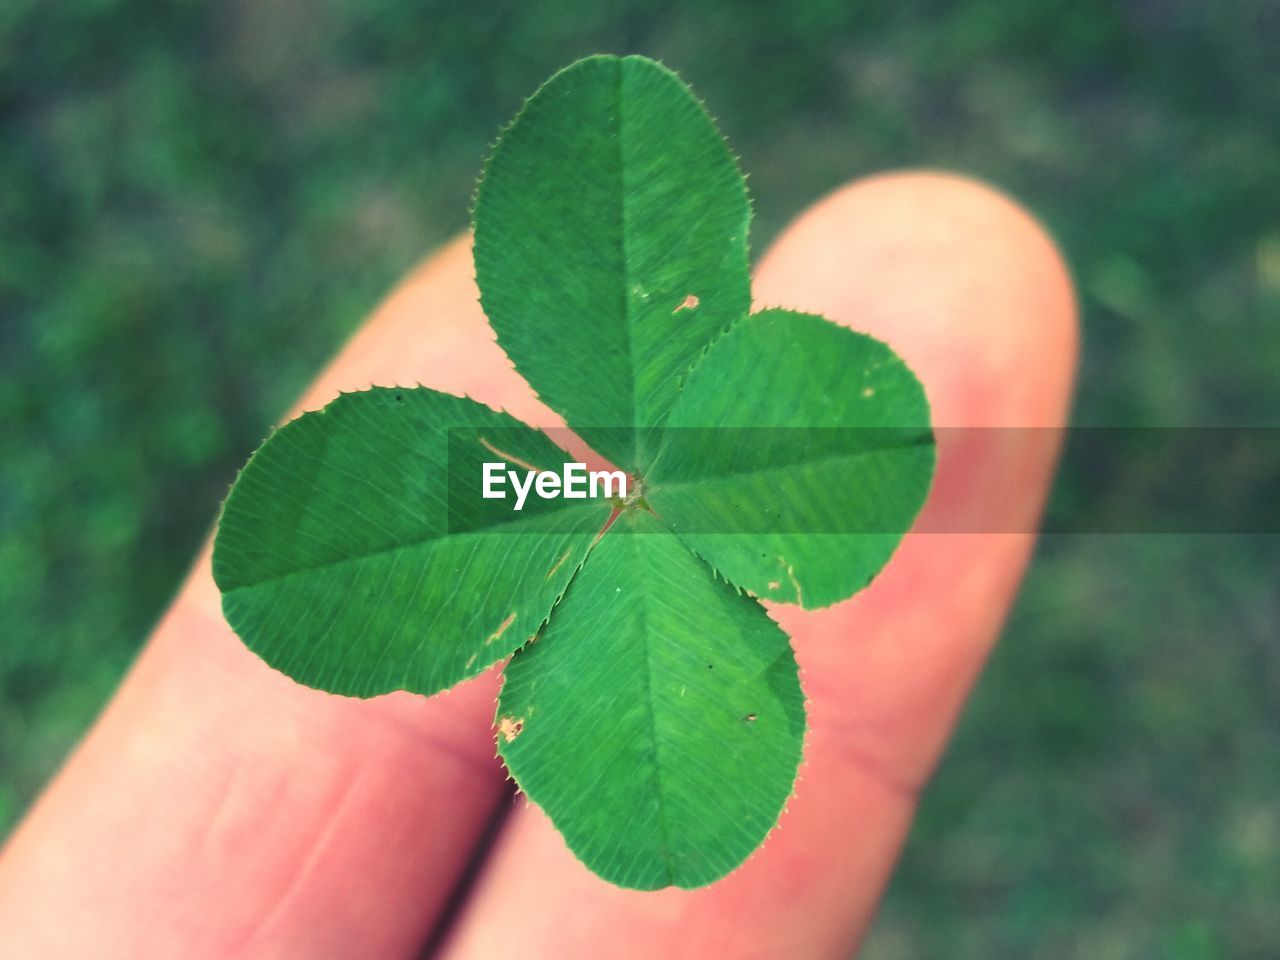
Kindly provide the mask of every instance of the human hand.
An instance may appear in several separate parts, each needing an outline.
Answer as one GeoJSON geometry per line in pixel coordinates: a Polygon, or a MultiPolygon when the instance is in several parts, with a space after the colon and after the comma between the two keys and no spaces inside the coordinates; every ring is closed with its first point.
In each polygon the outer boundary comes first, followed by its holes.
{"type": "MultiPolygon", "coordinates": [[[[912,811],[1009,606],[1033,544],[1030,533],[910,534],[870,589],[825,611],[772,608],[795,643],[811,724],[796,792],[776,831],[741,869],[706,889],[644,893],[609,886],[578,864],[540,811],[511,800],[491,729],[499,674],[495,670],[429,700],[402,692],[363,702],[299,687],[252,656],[224,623],[205,551],[110,705],[0,856],[0,956],[22,958],[413,957],[428,943],[443,958],[838,957],[849,955],[869,922],[908,829],[912,811]],[[479,851],[498,812],[506,815],[493,846],[479,851]],[[479,853],[473,884],[460,889],[479,853]]],[[[1077,351],[1074,303],[1065,269],[1049,241],[1027,215],[991,190],[953,177],[915,172],[861,181],[819,202],[784,233],[756,270],[755,301],[816,312],[886,340],[923,379],[937,427],[1063,425],[1077,351]]],[[[320,408],[342,390],[414,382],[475,398],[540,426],[563,424],[531,394],[497,347],[477,303],[468,244],[463,238],[434,255],[385,302],[305,395],[297,410],[320,408]]],[[[923,526],[1033,530],[1057,453],[1052,440],[996,450],[990,434],[976,430],[943,447],[923,526]]]]}

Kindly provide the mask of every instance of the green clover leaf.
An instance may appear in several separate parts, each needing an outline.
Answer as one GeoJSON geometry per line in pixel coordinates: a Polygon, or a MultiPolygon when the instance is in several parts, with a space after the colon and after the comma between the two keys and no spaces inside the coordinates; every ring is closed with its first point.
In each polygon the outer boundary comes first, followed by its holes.
{"type": "Polygon", "coordinates": [[[549,437],[475,402],[422,388],[378,388],[345,396],[274,431],[243,469],[224,506],[215,543],[214,572],[227,620],[251,650],[301,683],[342,694],[365,697],[397,689],[432,695],[509,657],[497,712],[498,750],[524,793],[545,810],[581,861],[606,880],[637,889],[704,886],[738,867],[776,824],[795,781],[805,730],[804,702],[789,640],[761,606],[760,598],[820,608],[853,595],[884,565],[925,501],[935,461],[928,406],[918,379],[886,345],[815,316],[774,309],[751,314],[747,240],[750,212],[743,176],[705,109],[676,75],[647,58],[599,56],[576,62],[546,82],[500,137],[479,184],[474,209],[476,273],[488,319],[519,372],[595,451],[629,471],[640,488],[624,501],[529,498],[518,512],[479,495],[484,463],[555,469],[567,456],[549,437]]]}

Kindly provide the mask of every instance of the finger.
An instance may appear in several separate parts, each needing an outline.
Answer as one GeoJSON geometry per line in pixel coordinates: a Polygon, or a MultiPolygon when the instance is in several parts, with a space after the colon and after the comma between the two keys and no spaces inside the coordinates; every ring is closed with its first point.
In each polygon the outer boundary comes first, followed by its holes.
{"type": "MultiPolygon", "coordinates": [[[[436,921],[506,787],[490,732],[496,685],[493,673],[431,700],[402,693],[360,702],[299,687],[252,656],[225,625],[206,550],[107,710],[12,838],[0,863],[0,952],[17,957],[411,956],[436,921]]],[[[318,408],[342,390],[419,382],[476,398],[539,423],[556,423],[498,350],[477,303],[468,242],[457,241],[434,257],[385,302],[305,395],[301,408],[318,408]]]]}
{"type": "MultiPolygon", "coordinates": [[[[678,957],[847,957],[871,915],[906,833],[916,797],[935,762],[1007,609],[1032,546],[1030,534],[912,534],[871,588],[846,603],[814,613],[779,607],[774,613],[793,637],[807,695],[810,727],[799,784],[778,829],[740,870],[706,889],[641,893],[611,887],[580,866],[540,811],[526,806],[510,819],[445,950],[450,958],[507,956],[678,957]]],[[[812,310],[887,340],[922,377],[939,426],[1058,426],[1065,420],[1075,355],[1074,307],[1068,277],[1052,245],[1028,215],[990,189],[952,177],[918,173],[875,178],[842,190],[815,206],[786,231],[757,271],[756,303],[812,310]]],[[[952,519],[991,523],[985,529],[1033,529],[1053,466],[1055,441],[1001,446],[995,434],[974,431],[941,449],[937,477],[920,527],[937,529],[952,519]]]]}

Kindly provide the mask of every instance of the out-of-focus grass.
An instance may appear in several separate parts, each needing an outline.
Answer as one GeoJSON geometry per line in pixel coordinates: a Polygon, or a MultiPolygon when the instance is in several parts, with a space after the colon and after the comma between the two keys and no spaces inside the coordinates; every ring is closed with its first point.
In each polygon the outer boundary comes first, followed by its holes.
{"type": "Polygon", "coordinates": [[[1280,661],[1275,648],[1280,605],[1274,574],[1280,567],[1280,538],[1164,535],[1090,537],[1047,537],[1036,568],[928,796],[865,956],[872,960],[906,957],[1171,958],[1263,957],[1280,942],[1275,906],[1280,896],[1280,813],[1273,800],[1280,788],[1280,661]]]}
{"type": "MultiPolygon", "coordinates": [[[[1064,246],[1080,284],[1087,336],[1077,421],[1092,424],[1276,424],[1280,410],[1280,14],[1267,0],[1231,3],[901,2],[514,4],[268,0],[53,3],[12,0],[0,5],[0,829],[20,813],[99,707],[179,579],[235,469],[314,370],[393,281],[430,247],[465,226],[470,189],[488,141],[540,80],[576,56],[603,50],[655,54],[680,70],[713,109],[753,177],[756,250],[805,204],[851,176],[898,165],[953,167],[1001,184],[1042,216],[1064,246]]],[[[1064,537],[1049,541],[931,793],[866,953],[870,956],[1229,957],[1259,955],[1280,943],[1280,815],[1280,662],[1276,589],[1280,547],[1259,539],[1064,537]]]]}

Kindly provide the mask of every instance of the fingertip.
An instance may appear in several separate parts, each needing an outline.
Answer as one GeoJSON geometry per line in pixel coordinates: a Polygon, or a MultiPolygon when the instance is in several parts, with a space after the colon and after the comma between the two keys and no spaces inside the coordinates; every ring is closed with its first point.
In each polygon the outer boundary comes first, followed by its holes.
{"type": "MultiPolygon", "coordinates": [[[[561,950],[569,943],[614,943],[617,955],[758,953],[809,956],[848,956],[869,918],[906,832],[917,792],[933,765],[996,632],[1026,559],[1030,537],[979,536],[910,537],[875,583],[852,600],[815,613],[778,607],[779,620],[792,635],[808,698],[804,776],[779,827],[741,869],[706,889],[643,894],[610,887],[585,871],[542,815],[531,811],[512,817],[453,934],[448,956],[488,956],[503,950],[561,950]],[[537,903],[521,894],[537,886],[537,903]]],[[[1015,203],[985,185],[950,175],[918,172],[879,176],[843,188],[816,204],[789,227],[759,265],[755,303],[816,312],[889,342],[917,372],[930,396],[936,423],[958,426],[1055,426],[1064,418],[1075,357],[1074,303],[1066,267],[1044,229],[1015,203]]],[[[1010,451],[992,448],[998,431],[964,430],[964,442],[941,451],[931,504],[940,525],[954,521],[1031,529],[1052,469],[1053,445],[1017,443],[1010,451]]]]}
{"type": "Polygon", "coordinates": [[[780,304],[818,313],[889,342],[923,379],[937,425],[980,425],[1057,426],[1065,419],[1079,346],[1075,298],[1067,264],[1046,229],[1021,205],[990,185],[959,175],[932,171],[906,171],[881,174],[853,182],[829,194],[800,215],[766,252],[757,271],[754,289],[757,304],[780,304]]]}
{"type": "Polygon", "coordinates": [[[473,266],[471,234],[458,235],[427,258],[380,303],[302,398],[296,410],[313,410],[324,406],[341,392],[367,389],[372,386],[411,386],[419,384],[446,393],[468,397],[530,423],[557,426],[564,422],[540,401],[500,347],[480,305],[473,266]]]}

